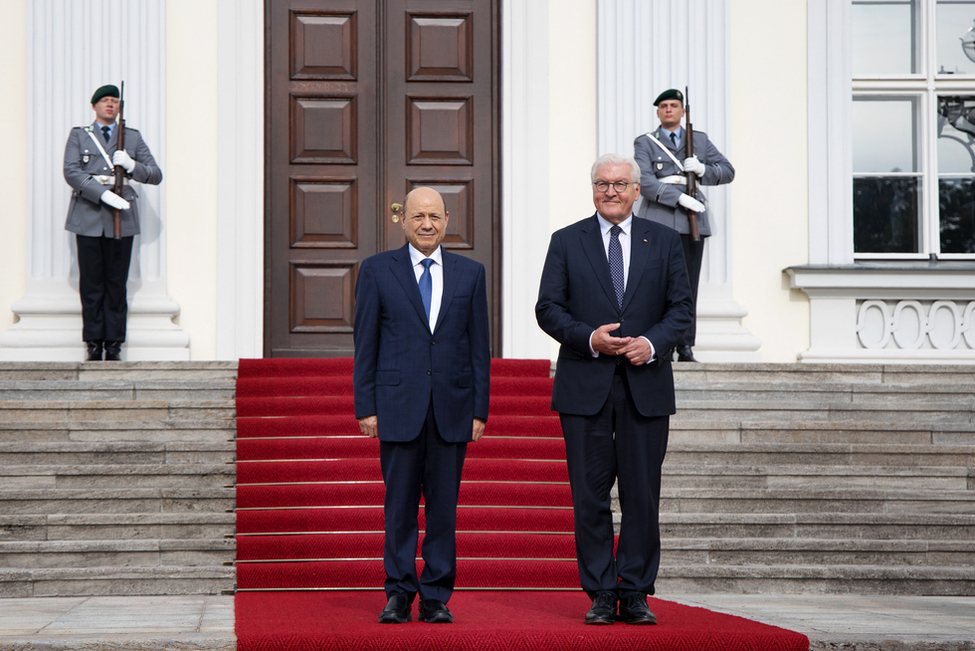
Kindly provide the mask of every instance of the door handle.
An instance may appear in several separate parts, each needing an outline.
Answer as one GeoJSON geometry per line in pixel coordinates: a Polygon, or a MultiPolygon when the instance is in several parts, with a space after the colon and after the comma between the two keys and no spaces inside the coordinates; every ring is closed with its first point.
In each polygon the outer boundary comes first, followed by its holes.
{"type": "Polygon", "coordinates": [[[405,207],[399,203],[392,203],[390,208],[393,213],[391,218],[394,223],[396,223],[401,219],[397,213],[401,213],[405,207]]]}

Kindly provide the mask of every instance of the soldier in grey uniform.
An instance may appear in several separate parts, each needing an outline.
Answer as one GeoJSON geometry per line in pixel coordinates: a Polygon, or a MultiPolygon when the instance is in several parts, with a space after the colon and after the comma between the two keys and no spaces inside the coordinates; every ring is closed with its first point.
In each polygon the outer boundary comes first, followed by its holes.
{"type": "Polygon", "coordinates": [[[96,117],[92,125],[73,128],[66,143],[63,172],[72,192],[65,229],[76,234],[79,274],[79,290],[82,306],[83,329],[82,336],[87,345],[88,360],[110,360],[120,360],[121,345],[125,341],[127,309],[126,288],[134,236],[139,233],[137,193],[129,181],[158,185],[162,179],[162,173],[138,130],[125,127],[124,149],[118,149],[117,117],[119,108],[119,89],[111,84],[96,89],[91,101],[96,117]],[[122,197],[113,191],[115,183],[114,170],[116,165],[126,170],[122,197]],[[121,209],[121,239],[114,239],[114,211],[121,209]]]}
{"type": "Polygon", "coordinates": [[[735,169],[702,131],[693,130],[693,157],[686,157],[686,133],[681,124],[684,113],[684,94],[676,89],[669,89],[660,94],[654,102],[661,125],[658,129],[638,137],[634,142],[635,158],[641,169],[641,194],[644,199],[644,207],[638,216],[669,226],[680,232],[691,289],[695,318],[677,347],[678,361],[697,361],[693,356],[692,347],[695,343],[697,294],[705,240],[712,232],[705,197],[698,189],[696,198],[686,194],[687,174],[696,174],[698,186],[724,184],[733,181],[735,169]],[[694,243],[689,233],[688,210],[697,213],[699,231],[702,239],[694,243]]]}

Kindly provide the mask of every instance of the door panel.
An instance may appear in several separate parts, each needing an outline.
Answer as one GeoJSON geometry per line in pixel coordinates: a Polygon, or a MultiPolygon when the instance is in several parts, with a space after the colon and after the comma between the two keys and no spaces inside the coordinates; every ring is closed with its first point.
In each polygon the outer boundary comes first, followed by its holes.
{"type": "Polygon", "coordinates": [[[442,193],[450,217],[444,247],[484,263],[487,271],[494,355],[500,354],[499,163],[498,0],[267,0],[266,15],[268,48],[266,258],[265,356],[351,356],[355,277],[360,261],[378,251],[401,247],[406,241],[401,226],[391,220],[390,204],[401,203],[412,188],[428,184],[442,193]]]}

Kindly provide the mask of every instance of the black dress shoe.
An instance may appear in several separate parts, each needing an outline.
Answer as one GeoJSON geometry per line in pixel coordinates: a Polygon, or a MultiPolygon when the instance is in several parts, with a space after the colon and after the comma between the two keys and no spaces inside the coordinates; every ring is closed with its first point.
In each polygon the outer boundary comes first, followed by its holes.
{"type": "Polygon", "coordinates": [[[678,357],[677,362],[698,362],[693,355],[691,346],[683,345],[682,346],[678,346],[676,350],[678,357]]]}
{"type": "Polygon", "coordinates": [[[86,341],[87,349],[87,361],[101,361],[103,352],[103,342],[99,341],[86,341]]]}
{"type": "Polygon", "coordinates": [[[592,606],[587,613],[585,617],[585,624],[590,625],[609,625],[615,622],[617,611],[617,605],[618,599],[615,593],[608,591],[596,592],[592,606]]]}
{"type": "Polygon", "coordinates": [[[406,594],[400,593],[395,593],[389,597],[388,602],[379,617],[378,623],[406,623],[412,620],[412,616],[411,609],[412,601],[406,594]]]}
{"type": "Polygon", "coordinates": [[[636,625],[653,625],[657,623],[655,616],[649,608],[646,601],[646,597],[640,593],[622,598],[619,605],[619,618],[627,624],[636,625]]]}
{"type": "Polygon", "coordinates": [[[430,623],[453,623],[453,616],[442,601],[436,600],[420,600],[418,620],[430,623]]]}
{"type": "Polygon", "coordinates": [[[105,342],[105,361],[121,361],[120,350],[122,342],[113,341],[115,342],[105,342]]]}

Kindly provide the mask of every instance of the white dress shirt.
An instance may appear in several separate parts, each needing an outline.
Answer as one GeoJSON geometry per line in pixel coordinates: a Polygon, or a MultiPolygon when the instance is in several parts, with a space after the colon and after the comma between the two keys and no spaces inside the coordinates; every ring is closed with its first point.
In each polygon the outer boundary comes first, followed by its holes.
{"type": "MultiPolygon", "coordinates": [[[[429,257],[435,262],[430,267],[432,283],[431,306],[430,310],[429,323],[430,333],[434,332],[442,301],[443,285],[442,247],[438,247],[429,257]]],[[[427,258],[410,243],[409,251],[416,279],[418,283],[424,269],[422,261],[427,258]]]]}

